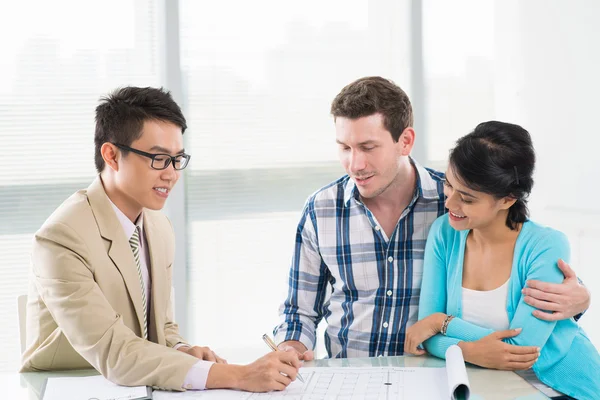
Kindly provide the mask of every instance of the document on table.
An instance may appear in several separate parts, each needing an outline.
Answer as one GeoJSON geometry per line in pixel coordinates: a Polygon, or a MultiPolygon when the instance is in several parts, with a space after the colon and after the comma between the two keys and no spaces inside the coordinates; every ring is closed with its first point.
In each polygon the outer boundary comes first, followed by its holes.
{"type": "Polygon", "coordinates": [[[46,384],[42,396],[42,400],[79,400],[83,399],[108,400],[143,400],[152,399],[151,390],[145,386],[127,387],[117,385],[100,376],[80,377],[65,377],[47,378],[46,384]]]}
{"type": "Polygon", "coordinates": [[[466,370],[460,347],[448,350],[446,368],[411,368],[389,367],[331,368],[302,368],[300,371],[306,383],[296,380],[283,391],[264,393],[252,393],[228,390],[189,391],[180,393],[153,391],[153,400],[191,399],[252,400],[275,400],[279,399],[316,400],[322,399],[351,400],[390,400],[395,399],[406,400],[419,398],[431,400],[460,400],[469,398],[469,387],[466,370]]]}

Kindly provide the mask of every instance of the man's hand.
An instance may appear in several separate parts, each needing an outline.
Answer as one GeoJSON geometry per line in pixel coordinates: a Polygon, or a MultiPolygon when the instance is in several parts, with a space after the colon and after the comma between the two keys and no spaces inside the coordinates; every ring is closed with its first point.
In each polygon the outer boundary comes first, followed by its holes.
{"type": "Polygon", "coordinates": [[[312,350],[307,350],[306,346],[299,341],[291,340],[289,341],[285,341],[279,344],[278,348],[283,351],[289,351],[290,348],[295,351],[299,359],[303,361],[310,361],[314,359],[314,354],[312,350]]]}
{"type": "Polygon", "coordinates": [[[187,346],[183,346],[176,349],[193,356],[199,359],[218,363],[227,364],[226,360],[218,356],[208,347],[192,346],[194,347],[187,346]]]}
{"type": "Polygon", "coordinates": [[[530,368],[537,360],[539,356],[539,348],[534,346],[523,346],[511,345],[503,342],[502,339],[516,336],[521,332],[521,328],[509,330],[495,332],[477,341],[471,342],[459,342],[459,346],[462,350],[466,361],[482,367],[501,370],[525,370],[530,368]]]}
{"type": "Polygon", "coordinates": [[[410,326],[406,331],[404,347],[404,353],[418,355],[422,355],[426,353],[426,351],[417,347],[428,339],[440,332],[441,327],[446,317],[446,314],[440,313],[434,313],[410,326]]]}
{"type": "Polygon", "coordinates": [[[276,390],[279,391],[284,390],[290,383],[296,379],[301,363],[295,351],[291,348],[287,351],[277,351],[269,353],[256,361],[248,365],[240,367],[240,372],[236,388],[242,390],[253,392],[264,392],[276,390]]]}
{"type": "Polygon", "coordinates": [[[527,287],[521,290],[525,296],[524,301],[528,304],[538,309],[533,311],[533,315],[540,319],[548,321],[556,321],[571,318],[582,313],[590,307],[591,297],[589,290],[579,282],[575,273],[568,264],[562,260],[558,260],[558,265],[565,277],[563,283],[559,284],[548,283],[535,280],[531,280],[527,282],[527,287]]]}

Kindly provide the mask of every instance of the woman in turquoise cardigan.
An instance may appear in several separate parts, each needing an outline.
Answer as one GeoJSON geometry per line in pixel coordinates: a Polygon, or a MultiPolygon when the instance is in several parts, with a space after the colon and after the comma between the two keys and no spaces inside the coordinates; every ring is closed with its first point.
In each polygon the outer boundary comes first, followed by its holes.
{"type": "Polygon", "coordinates": [[[557,391],[577,399],[600,399],[600,355],[585,333],[573,319],[550,322],[532,316],[534,308],[524,302],[522,291],[529,279],[557,283],[564,280],[555,260],[569,258],[569,240],[560,232],[528,220],[527,198],[532,188],[535,156],[529,132],[517,125],[491,121],[477,126],[473,132],[459,140],[451,153],[445,183],[446,205],[449,213],[437,219],[432,226],[427,240],[419,308],[419,321],[406,331],[405,352],[422,355],[421,343],[434,356],[444,358],[446,349],[455,344],[462,348],[466,361],[488,368],[499,368],[494,361],[503,358],[503,346],[507,344],[518,345],[523,354],[512,357],[509,370],[532,368],[539,380],[557,391]],[[516,333],[505,335],[506,329],[517,329],[516,333]]]}

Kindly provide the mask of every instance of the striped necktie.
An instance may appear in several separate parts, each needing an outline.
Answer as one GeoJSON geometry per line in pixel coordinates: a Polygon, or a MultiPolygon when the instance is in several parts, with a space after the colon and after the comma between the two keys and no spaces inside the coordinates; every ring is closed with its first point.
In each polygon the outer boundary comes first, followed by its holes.
{"type": "Polygon", "coordinates": [[[143,313],[143,325],[142,330],[143,338],[147,340],[147,305],[145,289],[139,252],[140,250],[140,238],[139,229],[136,225],[136,228],[133,234],[129,240],[129,243],[131,247],[136,264],[139,278],[142,297],[143,313]]]}

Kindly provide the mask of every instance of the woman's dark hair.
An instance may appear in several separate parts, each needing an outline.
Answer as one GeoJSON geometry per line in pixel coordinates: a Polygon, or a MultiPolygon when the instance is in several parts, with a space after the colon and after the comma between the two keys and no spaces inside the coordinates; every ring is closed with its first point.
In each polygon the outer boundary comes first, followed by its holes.
{"type": "Polygon", "coordinates": [[[495,121],[490,121],[479,124],[474,131],[458,140],[455,148],[451,150],[449,163],[450,167],[462,184],[473,190],[489,194],[498,199],[505,197],[511,197],[517,200],[510,208],[507,216],[506,225],[513,230],[517,228],[517,224],[525,222],[528,218],[527,199],[533,187],[533,175],[535,163],[535,153],[530,135],[527,130],[518,125],[495,121]]]}

